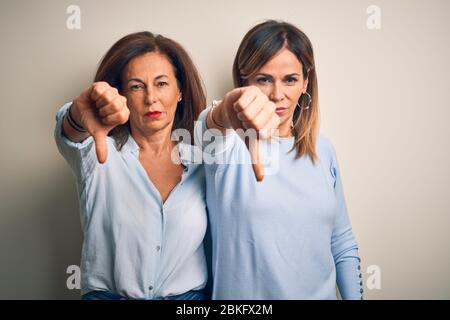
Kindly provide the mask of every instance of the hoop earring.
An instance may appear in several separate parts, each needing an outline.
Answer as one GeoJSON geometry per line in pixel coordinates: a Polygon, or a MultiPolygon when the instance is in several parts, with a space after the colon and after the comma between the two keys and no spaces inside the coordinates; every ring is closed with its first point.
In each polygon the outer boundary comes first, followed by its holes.
{"type": "MultiPolygon", "coordinates": [[[[301,95],[300,99],[303,100],[303,99],[305,93],[307,96],[307,102],[308,102],[304,108],[302,109],[307,110],[309,109],[311,105],[312,99],[311,95],[306,91],[301,95]]],[[[301,109],[302,108],[300,104],[297,102],[296,108],[297,106],[301,109]]],[[[303,102],[302,100],[302,105],[303,103],[303,102]]]]}
{"type": "MultiPolygon", "coordinates": [[[[294,114],[295,116],[295,112],[296,110],[298,106],[299,110],[301,110],[301,107],[298,102],[297,103],[294,110],[294,114]]],[[[293,120],[292,120],[290,125],[291,129],[294,129],[294,125],[295,125],[293,120]]]]}
{"type": "MultiPolygon", "coordinates": [[[[310,109],[311,104],[312,100],[311,95],[307,92],[306,91],[301,95],[300,99],[302,100],[302,105],[303,103],[303,98],[305,93],[307,96],[308,101],[307,105],[303,108],[303,110],[307,110],[310,109]]],[[[302,107],[297,100],[296,108],[298,107],[301,112],[302,107]]],[[[291,129],[293,129],[295,125],[293,121],[291,121],[291,129]]],[[[298,122],[298,119],[297,120],[298,122]]]]}

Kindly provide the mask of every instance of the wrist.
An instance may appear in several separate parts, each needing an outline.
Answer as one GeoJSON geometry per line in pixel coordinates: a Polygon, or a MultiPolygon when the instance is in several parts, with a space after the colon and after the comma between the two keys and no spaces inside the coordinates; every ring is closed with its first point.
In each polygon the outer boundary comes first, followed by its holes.
{"type": "Polygon", "coordinates": [[[72,128],[81,133],[84,133],[88,131],[82,126],[80,119],[82,119],[81,118],[80,114],[75,106],[75,102],[73,102],[70,106],[66,114],[66,115],[68,122],[72,128]]]}
{"type": "Polygon", "coordinates": [[[224,105],[223,100],[221,101],[213,101],[213,108],[214,113],[212,114],[213,118],[213,122],[214,122],[219,126],[223,128],[229,128],[231,127],[229,119],[224,105]]]}

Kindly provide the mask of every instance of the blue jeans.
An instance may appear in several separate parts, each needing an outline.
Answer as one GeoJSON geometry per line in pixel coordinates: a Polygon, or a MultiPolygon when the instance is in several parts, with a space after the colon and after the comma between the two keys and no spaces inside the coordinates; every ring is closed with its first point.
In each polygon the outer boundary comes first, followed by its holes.
{"type": "MultiPolygon", "coordinates": [[[[86,294],[82,295],[81,299],[84,300],[133,300],[133,299],[121,296],[111,292],[107,291],[91,291],[86,294]]],[[[199,290],[193,290],[177,295],[164,297],[160,298],[156,298],[155,300],[206,300],[205,289],[199,290]]]]}

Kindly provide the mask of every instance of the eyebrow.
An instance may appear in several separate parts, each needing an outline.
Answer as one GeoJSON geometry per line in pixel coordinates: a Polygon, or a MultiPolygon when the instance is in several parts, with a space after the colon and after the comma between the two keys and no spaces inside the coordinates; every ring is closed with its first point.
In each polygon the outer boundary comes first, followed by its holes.
{"type": "MultiPolygon", "coordinates": [[[[274,77],[269,74],[261,73],[257,73],[256,76],[264,76],[269,78],[273,78],[274,77]]],[[[296,73],[290,73],[292,74],[285,75],[284,78],[294,76],[300,76],[300,74],[296,73]]]]}
{"type": "Polygon", "coordinates": [[[133,81],[137,82],[144,83],[144,81],[138,78],[132,78],[130,79],[129,79],[125,82],[127,83],[133,81]]]}
{"type": "MultiPolygon", "coordinates": [[[[131,78],[127,80],[126,83],[133,81],[138,82],[145,84],[146,83],[142,80],[138,78],[131,78]]],[[[158,80],[164,77],[167,77],[168,79],[168,76],[164,74],[160,75],[159,75],[153,80],[158,80]]]]}

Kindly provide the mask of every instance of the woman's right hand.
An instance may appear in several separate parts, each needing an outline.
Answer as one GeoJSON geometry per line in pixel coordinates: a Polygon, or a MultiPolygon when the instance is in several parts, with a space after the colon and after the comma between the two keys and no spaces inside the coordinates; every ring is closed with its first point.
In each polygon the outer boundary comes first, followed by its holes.
{"type": "Polygon", "coordinates": [[[264,176],[264,166],[260,158],[259,149],[259,139],[266,139],[270,138],[278,127],[280,123],[279,117],[276,113],[276,107],[258,87],[254,86],[243,87],[237,88],[227,93],[222,101],[217,107],[217,121],[216,118],[216,111],[210,116],[215,118],[212,121],[224,127],[231,127],[235,130],[241,129],[244,130],[253,129],[255,134],[248,134],[249,140],[245,139],[246,145],[250,153],[252,162],[253,169],[257,181],[262,181],[264,176]]]}
{"type": "Polygon", "coordinates": [[[130,113],[127,103],[126,97],[120,95],[117,89],[104,82],[97,82],[92,84],[89,88],[82,92],[73,102],[71,114],[75,121],[87,130],[88,134],[92,136],[95,142],[97,158],[100,163],[105,163],[107,156],[107,145],[106,141],[108,133],[115,127],[119,125],[124,124],[128,121],[130,113]]]}

